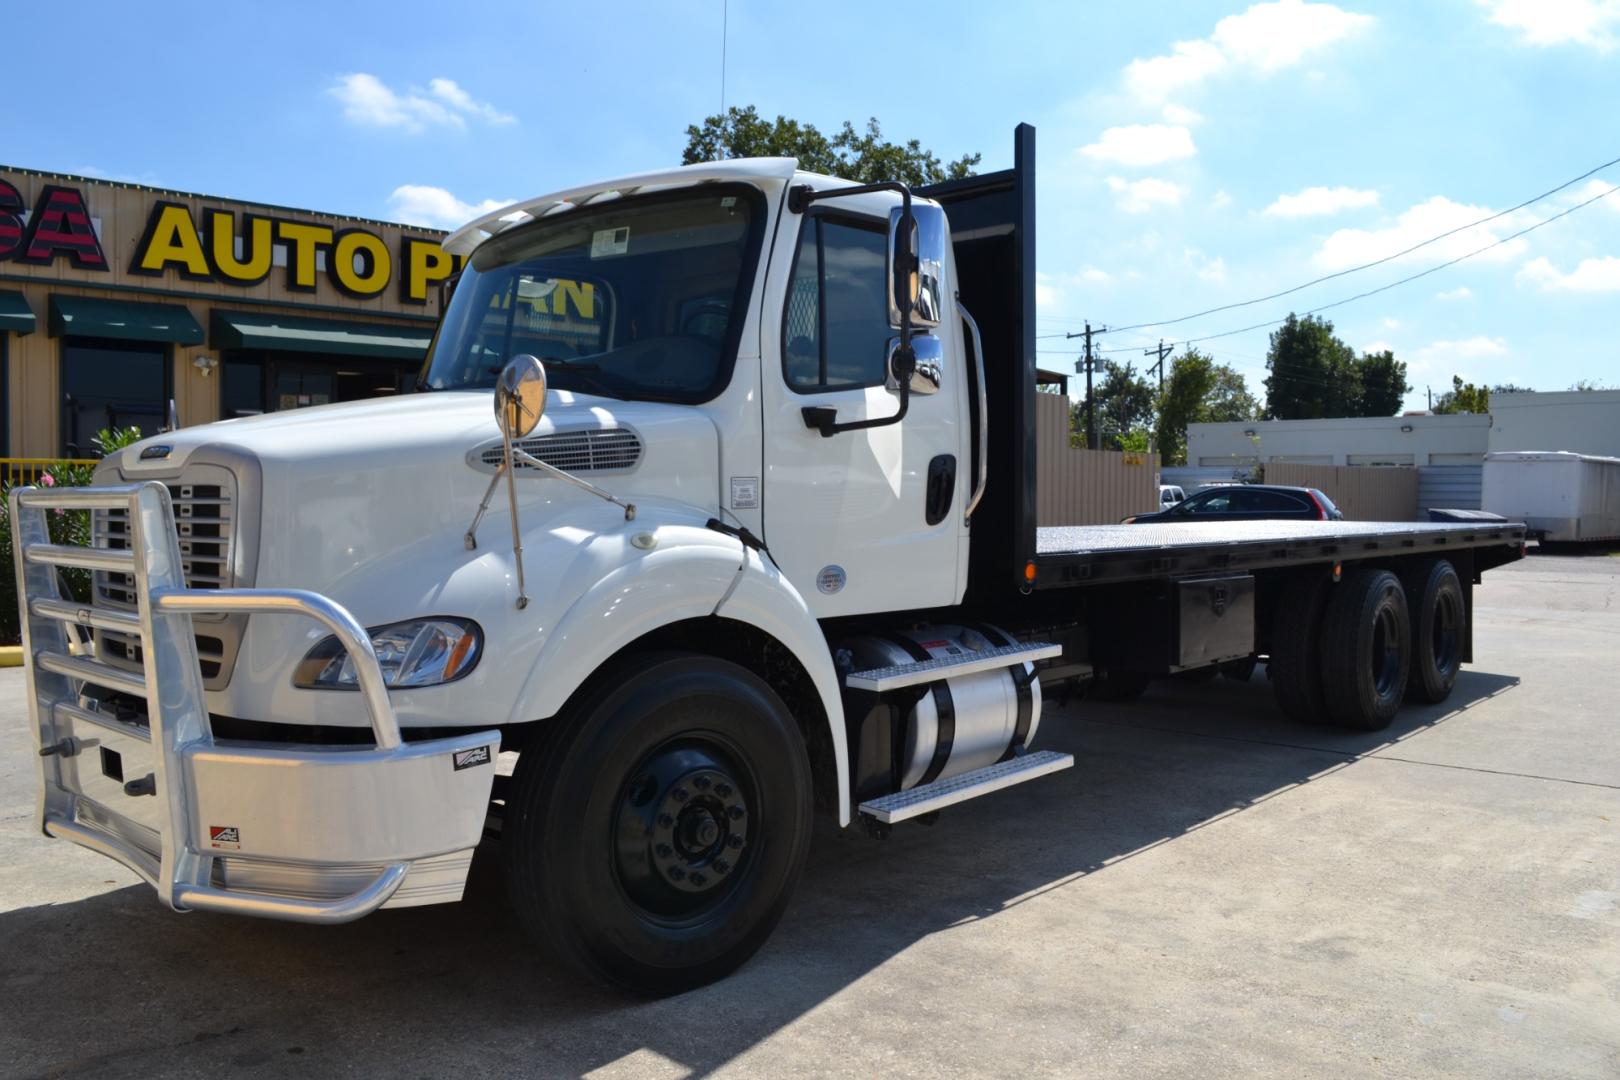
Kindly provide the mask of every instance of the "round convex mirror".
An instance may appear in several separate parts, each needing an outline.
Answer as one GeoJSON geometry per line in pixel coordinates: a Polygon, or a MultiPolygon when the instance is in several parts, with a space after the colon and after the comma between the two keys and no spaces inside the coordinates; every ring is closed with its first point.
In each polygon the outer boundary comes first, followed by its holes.
{"type": "Polygon", "coordinates": [[[547,383],[544,367],[538,358],[529,354],[518,354],[500,372],[495,389],[494,404],[497,422],[503,432],[512,439],[519,439],[528,435],[538,423],[544,411],[547,383]]]}

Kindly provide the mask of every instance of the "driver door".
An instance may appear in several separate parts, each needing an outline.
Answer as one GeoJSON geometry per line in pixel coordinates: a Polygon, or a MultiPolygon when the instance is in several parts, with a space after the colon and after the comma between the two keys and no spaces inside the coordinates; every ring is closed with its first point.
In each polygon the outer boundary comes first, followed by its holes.
{"type": "Polygon", "coordinates": [[[787,214],[772,280],[787,283],[766,306],[761,386],[765,428],[763,500],[765,539],[771,554],[819,618],[952,604],[960,599],[961,561],[967,551],[963,513],[967,487],[965,387],[960,365],[959,329],[949,319],[939,330],[948,336],[939,393],[911,395],[907,416],[898,423],[824,436],[804,422],[805,407],[834,408],[839,423],[893,416],[899,408],[899,395],[885,386],[888,343],[898,333],[889,326],[886,288],[887,204],[875,204],[871,215],[849,212],[864,203],[853,197],[848,203],[820,204],[801,217],[787,214]]]}

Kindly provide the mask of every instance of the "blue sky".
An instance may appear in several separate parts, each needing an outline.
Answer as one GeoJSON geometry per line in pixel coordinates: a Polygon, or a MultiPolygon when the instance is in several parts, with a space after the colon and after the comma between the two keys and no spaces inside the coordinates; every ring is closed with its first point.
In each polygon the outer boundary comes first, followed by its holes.
{"type": "MultiPolygon", "coordinates": [[[[1277,291],[1391,252],[1522,201],[1620,154],[1620,0],[1464,0],[1137,4],[935,2],[881,22],[872,3],[775,4],[729,0],[725,101],[832,127],[876,115],[890,136],[919,138],[943,157],[980,150],[986,170],[1010,165],[1012,125],[1025,119],[1039,128],[1041,333],[1161,320],[1277,291]]],[[[0,121],[0,160],[17,166],[85,173],[289,205],[445,226],[478,208],[589,179],[678,163],[685,127],[721,105],[721,0],[601,5],[371,4],[83,4],[69,19],[46,3],[9,9],[11,107],[0,121]]],[[[1353,347],[1390,347],[1412,367],[1413,407],[1452,376],[1562,390],[1579,378],[1620,385],[1620,192],[1533,233],[1417,282],[1326,312],[1353,347]]],[[[1549,200],[1396,261],[1273,301],[1161,328],[1170,342],[1223,332],[1338,300],[1466,253],[1620,183],[1617,165],[1549,200]]],[[[1206,342],[1261,392],[1265,329],[1206,342]]],[[[1105,336],[1103,345],[1132,360],[1162,335],[1155,327],[1105,336]]],[[[1071,367],[1066,341],[1042,340],[1042,366],[1071,367]]]]}

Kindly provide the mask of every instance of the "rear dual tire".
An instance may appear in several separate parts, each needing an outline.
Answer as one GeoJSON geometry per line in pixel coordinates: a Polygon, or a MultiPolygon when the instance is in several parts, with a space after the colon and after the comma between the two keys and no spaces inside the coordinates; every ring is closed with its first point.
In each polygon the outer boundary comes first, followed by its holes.
{"type": "Polygon", "coordinates": [[[1350,572],[1332,592],[1324,611],[1321,638],[1321,685],[1329,716],[1337,725],[1371,732],[1390,726],[1405,696],[1411,657],[1411,629],[1405,591],[1397,575],[1385,570],[1363,569],[1350,572]]]}
{"type": "Polygon", "coordinates": [[[1464,644],[1467,640],[1468,615],[1464,590],[1456,570],[1449,561],[1440,558],[1405,578],[1407,598],[1412,615],[1412,660],[1406,691],[1406,700],[1427,704],[1439,703],[1449,697],[1459,673],[1464,644]]]}

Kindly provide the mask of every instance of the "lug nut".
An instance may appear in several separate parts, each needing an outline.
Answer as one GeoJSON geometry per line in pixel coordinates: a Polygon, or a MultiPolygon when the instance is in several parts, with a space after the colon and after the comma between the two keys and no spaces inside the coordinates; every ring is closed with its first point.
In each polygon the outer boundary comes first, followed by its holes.
{"type": "Polygon", "coordinates": [[[699,776],[694,781],[694,786],[700,790],[708,790],[711,786],[711,780],[706,776],[699,776]]]}
{"type": "Polygon", "coordinates": [[[728,840],[728,845],[733,849],[739,849],[743,846],[744,842],[743,838],[738,835],[731,835],[728,840]]]}
{"type": "Polygon", "coordinates": [[[656,846],[656,854],[661,857],[670,857],[673,853],[672,846],[666,843],[661,843],[656,846]]]}
{"type": "Polygon", "coordinates": [[[744,817],[744,809],[740,806],[734,805],[729,808],[728,814],[731,820],[739,820],[744,817]]]}
{"type": "Polygon", "coordinates": [[[726,783],[721,783],[715,786],[715,793],[722,798],[727,798],[733,793],[733,789],[731,785],[726,783]]]}
{"type": "Polygon", "coordinates": [[[719,874],[723,874],[729,871],[730,867],[729,863],[723,859],[715,859],[712,863],[713,870],[719,874]]]}
{"type": "Polygon", "coordinates": [[[668,875],[672,880],[679,881],[685,877],[685,871],[679,866],[669,868],[668,875]]]}
{"type": "Polygon", "coordinates": [[[657,819],[658,825],[667,828],[672,827],[674,823],[674,818],[670,815],[666,813],[660,813],[657,819]]]}
{"type": "Polygon", "coordinates": [[[701,887],[707,883],[706,877],[701,873],[694,873],[691,878],[691,883],[695,886],[701,887]]]}
{"type": "Polygon", "coordinates": [[[673,798],[681,803],[689,800],[690,794],[684,787],[677,787],[672,793],[673,798]]]}

